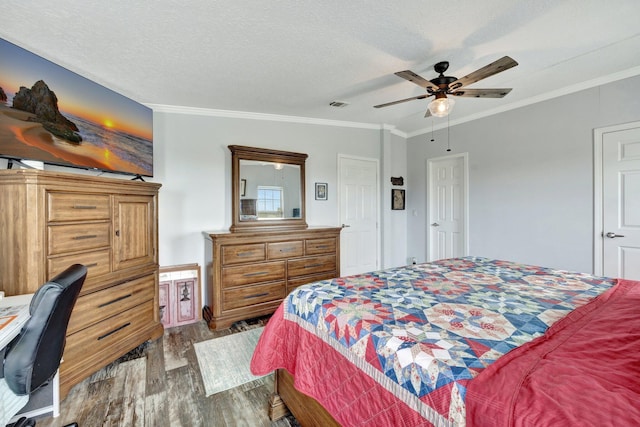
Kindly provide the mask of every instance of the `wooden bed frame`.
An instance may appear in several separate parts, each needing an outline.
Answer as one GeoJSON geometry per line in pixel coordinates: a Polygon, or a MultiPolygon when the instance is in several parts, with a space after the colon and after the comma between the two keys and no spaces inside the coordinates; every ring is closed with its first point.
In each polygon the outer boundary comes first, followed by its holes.
{"type": "Polygon", "coordinates": [[[274,393],[271,398],[270,403],[269,416],[272,421],[276,421],[291,412],[302,427],[340,427],[340,424],[313,398],[302,393],[294,388],[294,377],[283,369],[278,369],[274,376],[274,393]]]}

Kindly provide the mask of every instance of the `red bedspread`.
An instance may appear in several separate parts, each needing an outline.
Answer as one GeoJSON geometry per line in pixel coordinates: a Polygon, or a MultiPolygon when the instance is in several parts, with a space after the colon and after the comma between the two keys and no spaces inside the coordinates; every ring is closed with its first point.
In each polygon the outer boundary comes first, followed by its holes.
{"type": "Polygon", "coordinates": [[[261,376],[281,367],[293,374],[296,388],[318,400],[343,426],[505,426],[640,425],[640,282],[623,281],[475,257],[469,257],[375,272],[306,285],[291,293],[269,321],[255,351],[251,365],[252,373],[261,376]]]}
{"type": "Polygon", "coordinates": [[[640,282],[620,280],[618,285],[591,303],[580,308],[551,327],[545,335],[508,353],[486,369],[469,384],[467,391],[467,426],[623,426],[640,425],[640,282]]]}
{"type": "Polygon", "coordinates": [[[304,391],[330,410],[333,417],[344,426],[366,425],[373,426],[433,426],[429,422],[375,382],[372,378],[362,373],[359,368],[345,360],[343,356],[312,334],[294,323],[284,320],[282,304],[269,322],[269,333],[263,333],[255,352],[251,364],[251,371],[258,376],[272,372],[276,368],[282,368],[294,375],[296,389],[304,391]]]}

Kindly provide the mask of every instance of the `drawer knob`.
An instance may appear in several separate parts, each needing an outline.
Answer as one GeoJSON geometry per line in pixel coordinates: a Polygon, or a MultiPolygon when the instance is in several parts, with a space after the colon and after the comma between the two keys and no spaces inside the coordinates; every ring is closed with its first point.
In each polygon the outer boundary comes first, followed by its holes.
{"type": "Polygon", "coordinates": [[[102,308],[104,307],[131,297],[132,295],[133,294],[128,294],[119,297],[115,299],[105,303],[99,305],[98,308],[102,308]]]}
{"type": "Polygon", "coordinates": [[[109,336],[131,325],[131,324],[132,323],[128,322],[111,331],[106,333],[107,334],[102,335],[97,338],[98,341],[108,337],[109,336]]]}
{"type": "Polygon", "coordinates": [[[260,271],[262,272],[246,273],[245,272],[244,277],[252,277],[264,275],[269,274],[265,271],[260,271]]]}
{"type": "Polygon", "coordinates": [[[91,205],[73,205],[72,208],[75,209],[97,209],[97,206],[91,205]]]}
{"type": "Polygon", "coordinates": [[[263,293],[260,293],[247,296],[244,297],[244,299],[248,299],[261,297],[269,295],[268,291],[263,293]]]}
{"type": "Polygon", "coordinates": [[[81,240],[97,238],[99,236],[95,235],[84,235],[80,236],[75,236],[74,235],[73,240],[81,240]]]}
{"type": "Polygon", "coordinates": [[[317,263],[315,264],[305,265],[304,269],[305,268],[310,268],[321,267],[322,265],[321,263],[317,263]]]}

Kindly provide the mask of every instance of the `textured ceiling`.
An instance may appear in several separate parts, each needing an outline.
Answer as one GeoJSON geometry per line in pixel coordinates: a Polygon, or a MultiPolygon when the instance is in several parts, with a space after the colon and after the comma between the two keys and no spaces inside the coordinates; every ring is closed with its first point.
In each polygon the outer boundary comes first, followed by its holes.
{"type": "MultiPolygon", "coordinates": [[[[425,93],[423,89],[392,74],[407,68],[429,79],[436,76],[432,65],[445,59],[451,63],[447,75],[461,77],[507,54],[521,65],[474,84],[468,88],[513,87],[513,91],[503,99],[458,98],[450,119],[453,124],[611,81],[640,74],[640,0],[534,0],[434,1],[416,0],[394,1],[337,0],[321,1],[194,0],[186,2],[175,0],[50,0],[46,1],[4,0],[0,4],[0,37],[133,99],[157,108],[186,107],[288,116],[389,126],[410,136],[431,129],[432,119],[423,118],[429,100],[417,100],[381,109],[371,106],[425,93]],[[328,106],[335,99],[350,104],[342,109],[328,106]]],[[[448,119],[433,119],[436,127],[448,119]]]]}

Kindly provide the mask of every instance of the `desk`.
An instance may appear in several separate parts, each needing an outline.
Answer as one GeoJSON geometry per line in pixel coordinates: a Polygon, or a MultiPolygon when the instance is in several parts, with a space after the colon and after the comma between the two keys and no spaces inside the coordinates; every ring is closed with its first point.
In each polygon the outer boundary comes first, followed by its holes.
{"type": "MultiPolygon", "coordinates": [[[[4,349],[19,332],[30,317],[28,309],[33,294],[25,294],[27,295],[22,295],[0,298],[0,312],[7,308],[11,308],[20,309],[17,315],[17,317],[0,329],[0,349],[4,349]]],[[[1,318],[0,320],[0,325],[3,323],[1,318]]]]}
{"type": "MultiPolygon", "coordinates": [[[[0,312],[4,308],[13,308],[17,311],[16,316],[12,321],[0,329],[0,355],[4,360],[4,349],[19,333],[30,317],[29,312],[29,306],[33,294],[17,295],[0,299],[0,312]]],[[[59,414],[59,376],[57,372],[55,376],[50,384],[30,395],[28,404],[14,418],[12,422],[16,421],[20,416],[33,417],[50,413],[56,418],[59,414]]]]}

